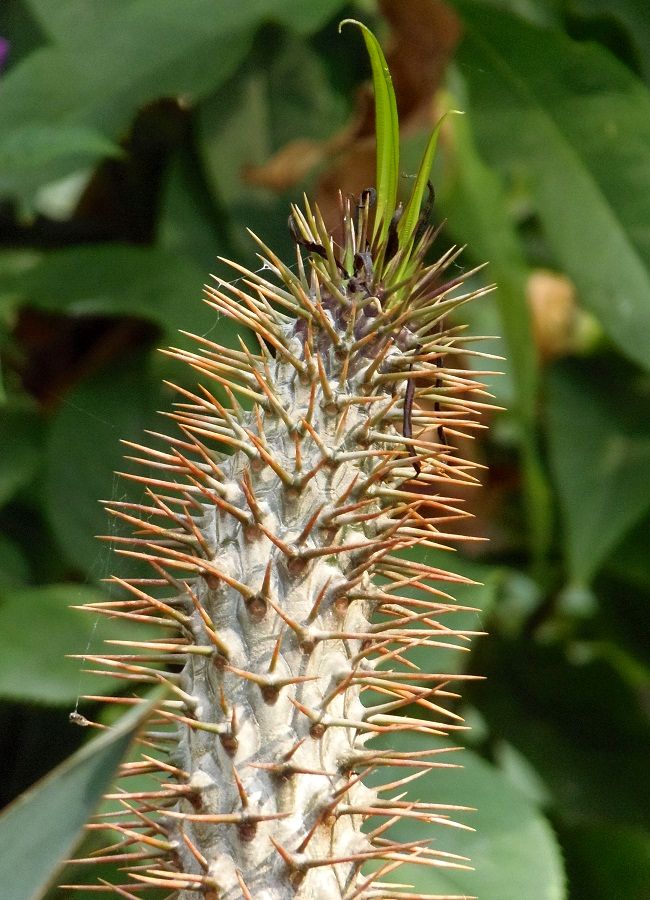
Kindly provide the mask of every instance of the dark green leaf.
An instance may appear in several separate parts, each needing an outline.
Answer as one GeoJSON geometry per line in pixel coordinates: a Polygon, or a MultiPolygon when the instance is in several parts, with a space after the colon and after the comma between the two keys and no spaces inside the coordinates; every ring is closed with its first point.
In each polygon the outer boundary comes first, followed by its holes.
{"type": "Polygon", "coordinates": [[[565,364],[557,367],[550,373],[547,398],[551,460],[564,521],[565,547],[570,576],[577,582],[588,582],[627,532],[650,506],[650,497],[647,489],[650,466],[650,385],[647,380],[628,373],[622,373],[610,363],[609,367],[565,364]]]}
{"type": "Polygon", "coordinates": [[[561,836],[566,855],[569,876],[573,887],[571,896],[572,900],[592,900],[596,898],[610,898],[623,897],[627,900],[647,900],[650,881],[650,836],[646,830],[627,826],[594,824],[574,827],[563,831],[561,836]]]}
{"type": "Polygon", "coordinates": [[[628,356],[648,367],[650,359],[650,239],[650,95],[644,86],[602,47],[575,43],[561,33],[534,27],[513,16],[467,0],[457,0],[468,30],[461,56],[462,71],[468,80],[478,147],[494,163],[529,184],[548,241],[559,263],[577,284],[583,303],[598,317],[608,334],[628,356]]]}
{"type": "Polygon", "coordinates": [[[203,334],[214,325],[216,314],[200,300],[207,273],[188,257],[156,247],[105,244],[75,247],[52,251],[44,256],[40,262],[14,281],[24,304],[48,311],[77,316],[128,316],[145,319],[159,325],[166,332],[166,340],[177,340],[178,328],[203,334]]]}
{"type": "Polygon", "coordinates": [[[0,409],[0,507],[9,501],[15,493],[34,479],[40,462],[39,455],[41,440],[41,425],[34,411],[26,408],[8,406],[0,409]]]}
{"type": "MultiPolygon", "coordinates": [[[[165,431],[165,424],[153,411],[170,406],[171,394],[162,402],[157,382],[151,376],[146,359],[137,358],[126,364],[115,365],[84,382],[68,397],[52,422],[47,451],[45,493],[45,508],[54,533],[67,559],[96,581],[118,570],[119,559],[110,554],[106,545],[96,540],[95,535],[112,533],[114,527],[101,507],[100,500],[140,497],[143,492],[129,489],[128,484],[113,474],[115,470],[137,471],[138,467],[125,463],[122,458],[124,448],[119,445],[120,438],[142,442],[146,426],[165,431]]],[[[139,474],[147,474],[140,466],[139,474]]]]}
{"type": "MultiPolygon", "coordinates": [[[[4,897],[8,900],[40,900],[56,876],[58,869],[77,843],[83,827],[94,811],[106,787],[135,734],[151,710],[151,705],[144,704],[121,719],[118,725],[85,746],[11,804],[0,817],[0,841],[4,849],[0,861],[0,880],[4,897]]],[[[48,739],[43,735],[44,745],[48,739]]]]}
{"type": "MultiPolygon", "coordinates": [[[[640,824],[647,821],[647,799],[639,789],[647,764],[648,726],[644,703],[647,686],[647,673],[644,685],[621,670],[620,661],[602,647],[575,641],[549,643],[522,637],[516,640],[504,640],[494,633],[482,644],[480,669],[488,678],[475,694],[493,736],[505,739],[521,752],[539,775],[552,797],[553,813],[567,823],[607,822],[640,824]]],[[[622,606],[621,615],[627,614],[627,599],[623,593],[614,599],[622,606]]],[[[605,635],[609,633],[607,618],[601,624],[605,635]]],[[[638,622],[644,622],[642,605],[638,612],[638,622]]]]}
{"type": "Polygon", "coordinates": [[[468,244],[466,253],[477,263],[488,262],[487,277],[496,284],[496,292],[505,347],[495,346],[495,351],[506,356],[513,370],[517,413],[524,421],[530,423],[534,416],[537,381],[536,355],[525,292],[528,269],[521,244],[507,206],[507,198],[498,174],[486,166],[478,155],[471,129],[472,113],[465,117],[454,117],[449,123],[452,136],[452,145],[445,161],[445,189],[442,205],[452,233],[468,244]]]}
{"type": "Polygon", "coordinates": [[[23,584],[29,580],[29,566],[18,545],[3,535],[0,535],[0,595],[8,588],[23,584]]]}
{"type": "Polygon", "coordinates": [[[647,83],[650,83],[650,22],[646,0],[617,0],[616,4],[608,0],[570,0],[569,7],[572,12],[578,13],[588,18],[596,17],[602,20],[607,33],[611,37],[612,23],[622,26],[625,30],[628,38],[635,49],[638,63],[647,83]]]}
{"type": "Polygon", "coordinates": [[[187,153],[178,156],[169,167],[164,189],[157,232],[158,243],[163,250],[177,257],[192,260],[203,274],[203,279],[207,280],[209,271],[214,273],[218,255],[230,255],[229,236],[225,233],[224,218],[213,205],[205,181],[201,178],[199,162],[193,154],[187,153]]]}
{"type": "MultiPolygon", "coordinates": [[[[428,825],[406,818],[393,827],[388,834],[403,841],[432,838],[434,848],[471,857],[473,872],[405,865],[387,879],[413,885],[414,892],[477,896],[484,900],[560,900],[565,897],[564,876],[560,852],[551,828],[534,804],[528,800],[498,771],[469,750],[448,756],[448,761],[462,764],[463,768],[456,770],[431,770],[418,780],[416,794],[429,802],[474,806],[477,812],[451,813],[451,818],[474,828],[474,833],[434,824],[428,825]]],[[[370,744],[410,752],[431,747],[431,740],[420,735],[400,732],[370,744]]],[[[383,772],[381,781],[403,777],[403,769],[383,772]]]]}
{"type": "Polygon", "coordinates": [[[517,422],[524,472],[526,503],[533,548],[539,558],[544,555],[548,543],[551,524],[549,490],[539,456],[535,432],[536,401],[538,384],[537,357],[526,299],[526,284],[528,270],[521,244],[507,207],[505,192],[498,174],[484,164],[477,153],[471,129],[472,116],[452,118],[453,142],[445,170],[447,179],[443,207],[453,233],[469,246],[467,252],[475,262],[488,262],[487,277],[496,283],[496,297],[500,319],[499,333],[503,336],[505,345],[494,349],[507,357],[507,366],[512,370],[514,391],[510,409],[517,422]]]}
{"type": "Polygon", "coordinates": [[[141,639],[147,632],[144,627],[127,623],[122,619],[110,619],[75,610],[70,606],[106,600],[106,595],[95,589],[75,584],[56,584],[44,587],[4,589],[0,598],[0,656],[3,662],[0,668],[0,697],[6,700],[52,705],[73,705],[80,694],[110,693],[124,684],[116,680],[81,673],[81,669],[94,667],[79,660],[66,658],[66,654],[105,653],[104,638],[141,639]]]}

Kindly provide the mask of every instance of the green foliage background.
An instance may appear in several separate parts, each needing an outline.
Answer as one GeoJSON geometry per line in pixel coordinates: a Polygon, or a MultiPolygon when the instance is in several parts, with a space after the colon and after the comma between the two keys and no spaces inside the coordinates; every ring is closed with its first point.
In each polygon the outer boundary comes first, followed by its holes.
{"type": "MultiPolygon", "coordinates": [[[[447,836],[445,848],[473,856],[477,872],[445,875],[400,872],[424,891],[476,894],[483,900],[649,899],[650,841],[643,789],[648,767],[648,619],[650,490],[650,14],[639,0],[470,0],[344,3],[340,0],[5,0],[0,7],[0,34],[10,42],[0,79],[0,664],[1,803],[10,801],[84,742],[87,734],[67,722],[80,694],[120,687],[95,683],[62,654],[98,651],[104,637],[121,629],[68,610],[103,593],[101,580],[124,565],[93,538],[111,528],[97,501],[128,494],[112,471],[123,468],[119,438],[142,439],[144,428],[165,429],[155,410],[172,402],[160,379],[192,380],[154,349],[185,341],[178,328],[232,341],[232,327],[199,302],[201,287],[219,254],[255,265],[246,225],[286,255],[292,250],[285,226],[288,204],[306,190],[327,197],[333,171],[363,174],[353,150],[364,138],[361,88],[370,72],[358,33],[335,28],[345,15],[363,19],[390,49],[408,6],[422,30],[441,28],[456,35],[448,58],[420,58],[421,81],[434,84],[438,113],[456,106],[467,114],[446,121],[436,170],[437,216],[448,220],[444,240],[467,243],[464,265],[490,260],[484,279],[498,282],[498,293],[469,311],[473,333],[501,334],[505,376],[489,381],[500,406],[473,453],[491,468],[482,494],[468,498],[489,541],[443,562],[484,582],[468,596],[487,631],[466,667],[488,679],[467,690],[460,710],[470,722],[464,771],[427,775],[420,783],[420,797],[479,807],[467,820],[478,832],[447,836]],[[271,186],[262,186],[246,167],[262,166],[294,141],[315,157],[298,180],[287,162],[271,186]],[[539,271],[563,276],[543,295],[534,289],[539,271]]],[[[7,900],[40,897],[103,782],[83,755],[0,819],[0,846],[18,860],[35,843],[42,868],[28,879],[19,865],[0,870],[7,900]],[[39,821],[38,834],[16,821],[39,821]],[[70,785],[64,802],[57,783],[70,785]]],[[[413,173],[430,126],[403,112],[416,93],[395,71],[407,173],[413,173]]],[[[99,768],[113,765],[128,736],[129,723],[94,757],[99,768]]],[[[79,710],[92,719],[97,709],[83,702],[79,710]]],[[[419,742],[403,736],[405,750],[419,742]]]]}

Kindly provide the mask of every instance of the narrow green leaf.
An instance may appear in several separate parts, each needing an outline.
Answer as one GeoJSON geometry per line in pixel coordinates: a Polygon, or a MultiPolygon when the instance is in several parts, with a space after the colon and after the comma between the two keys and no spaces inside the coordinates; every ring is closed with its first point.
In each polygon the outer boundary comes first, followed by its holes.
{"type": "Polygon", "coordinates": [[[437,122],[429,138],[415,181],[414,187],[398,225],[398,233],[402,247],[406,246],[411,240],[415,231],[427,187],[437,148],[438,140],[441,128],[447,116],[453,113],[460,115],[464,114],[459,110],[449,110],[437,122]]]}
{"type": "Polygon", "coordinates": [[[150,702],[142,705],[123,717],[115,727],[89,743],[17,799],[0,815],[0,844],[3,849],[0,859],[0,882],[5,900],[39,900],[55,878],[63,860],[69,855],[77,843],[84,825],[93,813],[136,732],[159,700],[158,696],[150,702]]]}
{"type": "Polygon", "coordinates": [[[376,188],[377,194],[374,233],[380,232],[382,237],[386,237],[392,216],[396,209],[399,161],[399,129],[396,99],[388,66],[380,45],[373,33],[359,21],[352,19],[345,19],[339,24],[339,29],[346,24],[355,25],[361,29],[371,64],[375,102],[376,172],[376,188]]]}

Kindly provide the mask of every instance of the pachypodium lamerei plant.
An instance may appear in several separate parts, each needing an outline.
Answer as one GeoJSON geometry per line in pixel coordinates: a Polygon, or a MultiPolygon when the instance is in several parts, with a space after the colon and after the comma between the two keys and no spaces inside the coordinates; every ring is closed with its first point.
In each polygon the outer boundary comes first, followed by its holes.
{"type": "Polygon", "coordinates": [[[446,590],[463,579],[414,559],[406,548],[447,546],[459,538],[445,527],[463,515],[450,499],[455,485],[476,482],[455,445],[476,423],[486,393],[461,363],[468,353],[461,327],[449,325],[449,313],[485,290],[461,292],[465,275],[446,275],[460,252],[453,247],[434,263],[424,259],[437,233],[428,225],[428,179],[438,128],[431,138],[407,205],[397,204],[398,135],[395,99],[384,57],[373,35],[361,25],[373,68],[377,125],[377,185],[355,200],[341,198],[339,228],[330,234],[316,206],[291,209],[290,228],[297,246],[295,265],[286,264],[260,242],[264,267],[256,273],[234,264],[239,280],[207,288],[207,303],[254,334],[258,346],[233,349],[196,336],[197,349],[169,351],[206,378],[194,393],[182,389],[174,417],[180,431],[161,449],[137,447],[156,477],[141,477],[148,498],[140,504],[113,501],[108,509],[134,529],[119,551],[150,564],[152,577],[120,580],[129,597],[89,606],[91,611],[172,626],[171,637],[126,643],[121,652],[85,657],[130,682],[167,683],[168,691],[149,730],[141,736],[142,758],[123,765],[122,776],[147,774],[158,782],[150,790],[114,793],[124,812],[99,819],[115,838],[88,862],[114,857],[127,874],[118,886],[102,882],[104,890],[132,899],[146,886],[166,889],[176,900],[263,900],[426,897],[383,880],[404,862],[462,867],[463,859],[428,846],[427,840],[401,844],[390,837],[390,826],[402,817],[450,825],[458,808],[407,798],[401,787],[440,763],[445,745],[411,754],[373,747],[373,738],[406,729],[440,737],[460,727],[460,716],[447,708],[455,676],[423,672],[407,656],[413,647],[464,648],[470,632],[454,629],[452,614],[461,609],[446,590]],[[389,767],[394,781],[370,787],[366,777],[389,767]]]}

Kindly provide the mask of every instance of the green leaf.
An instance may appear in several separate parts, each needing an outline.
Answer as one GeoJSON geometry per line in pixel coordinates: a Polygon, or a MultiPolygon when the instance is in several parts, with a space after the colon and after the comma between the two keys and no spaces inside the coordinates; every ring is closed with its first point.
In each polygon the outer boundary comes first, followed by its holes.
{"type": "MultiPolygon", "coordinates": [[[[329,57],[288,31],[275,29],[273,43],[260,45],[226,84],[197,109],[198,149],[211,195],[223,205],[221,220],[228,228],[232,255],[257,267],[256,248],[246,232],[247,227],[267,241],[273,235],[273,247],[283,258],[295,254],[295,246],[286,227],[278,228],[278,222],[285,222],[289,202],[296,200],[297,187],[284,188],[281,177],[274,188],[256,182],[251,173],[297,141],[302,153],[307,145],[314,158],[311,168],[317,170],[326,149],[325,142],[345,124],[349,109],[349,98],[335,90],[329,57]]],[[[295,164],[285,159],[287,181],[293,183],[295,164]]],[[[302,188],[308,186],[302,178],[302,188]]]]}
{"type": "Polygon", "coordinates": [[[647,224],[650,219],[650,94],[644,85],[602,47],[574,42],[560,32],[536,28],[511,15],[468,0],[456,0],[468,31],[459,60],[468,83],[478,146],[483,154],[494,164],[528,185],[543,226],[545,236],[559,264],[576,282],[583,302],[599,319],[608,334],[628,356],[645,366],[650,365],[650,234],[647,224]]]}
{"type": "Polygon", "coordinates": [[[166,177],[160,207],[160,213],[157,229],[157,239],[161,248],[174,256],[192,260],[203,274],[205,281],[208,272],[214,271],[217,254],[231,256],[229,237],[226,233],[225,218],[213,204],[195,153],[179,153],[169,166],[166,177]]]}
{"type": "Polygon", "coordinates": [[[399,167],[399,127],[396,100],[389,69],[380,45],[373,33],[361,22],[351,19],[345,19],[339,24],[339,29],[346,24],[353,24],[361,29],[371,65],[375,100],[376,177],[376,191],[375,236],[379,231],[383,239],[387,235],[390,222],[396,208],[399,167]]]}
{"type": "MultiPolygon", "coordinates": [[[[234,70],[250,48],[256,30],[266,21],[280,21],[304,35],[321,26],[341,5],[341,0],[323,0],[297,5],[291,0],[249,0],[245,3],[222,3],[216,11],[214,0],[127,0],[118,4],[64,4],[51,0],[31,0],[29,5],[52,40],[52,45],[37,49],[14,65],[3,78],[3,102],[0,108],[0,148],[15,145],[25,128],[91,129],[114,142],[120,138],[139,108],[162,96],[183,96],[185,102],[194,103],[213,92],[234,70]]],[[[64,162],[70,151],[66,145],[63,155],[53,153],[47,166],[38,171],[30,164],[11,185],[12,191],[30,195],[40,186],[72,169],[64,162]]]]}
{"type": "Polygon", "coordinates": [[[37,416],[33,410],[16,406],[0,407],[0,507],[6,503],[22,488],[30,483],[35,478],[40,462],[41,426],[37,416]]]}
{"type": "MultiPolygon", "coordinates": [[[[46,452],[45,509],[55,535],[67,559],[96,581],[119,569],[120,558],[109,554],[107,547],[96,540],[95,535],[111,533],[113,528],[100,504],[99,500],[137,498],[141,493],[113,474],[116,469],[124,471],[126,464],[123,460],[120,438],[142,442],[145,428],[151,427],[164,432],[164,421],[154,415],[154,409],[169,406],[169,399],[162,402],[158,382],[151,376],[146,358],[137,357],[127,363],[117,364],[87,380],[68,396],[52,422],[46,452]]],[[[146,469],[140,468],[140,474],[146,474],[146,469]]],[[[138,470],[131,464],[129,471],[138,470]]]]}
{"type": "Polygon", "coordinates": [[[145,626],[74,610],[70,606],[106,600],[106,595],[95,589],[76,584],[55,584],[43,587],[3,589],[0,604],[0,655],[3,661],[0,671],[0,697],[10,701],[51,705],[73,705],[81,693],[99,694],[122,689],[124,685],[118,680],[81,673],[83,661],[67,658],[66,654],[103,653],[105,638],[140,639],[147,634],[145,626]]]}
{"type": "Polygon", "coordinates": [[[15,287],[20,292],[23,304],[36,307],[43,310],[76,316],[129,316],[154,322],[164,330],[167,339],[176,341],[178,328],[203,334],[214,325],[215,313],[200,300],[207,273],[188,257],[161,248],[111,244],[99,245],[95,244],[52,251],[44,255],[39,263],[14,280],[15,287]]]}
{"type": "Polygon", "coordinates": [[[122,718],[116,726],[89,743],[17,799],[0,815],[0,841],[3,851],[0,861],[0,878],[3,894],[8,900],[40,900],[55,878],[62,863],[78,842],[84,825],[93,813],[130,743],[152,708],[155,700],[138,708],[122,718]]]}
{"type": "Polygon", "coordinates": [[[623,897],[627,900],[647,900],[650,881],[650,835],[646,829],[617,824],[589,824],[564,830],[561,835],[566,854],[568,871],[572,882],[576,887],[572,894],[572,900],[591,900],[595,898],[608,898],[623,897]]]}
{"type": "MultiPolygon", "coordinates": [[[[381,879],[411,884],[414,892],[477,896],[484,900],[560,900],[565,897],[565,882],[560,852],[551,828],[536,806],[521,793],[497,770],[469,750],[447,756],[447,761],[463,765],[461,770],[430,770],[417,781],[417,798],[429,802],[476,807],[476,812],[450,813],[451,818],[474,828],[475,833],[434,824],[428,825],[407,817],[392,827],[386,836],[404,841],[410,841],[430,838],[437,849],[470,857],[475,871],[458,871],[405,864],[394,874],[381,879]]],[[[431,748],[431,739],[418,734],[396,732],[387,739],[373,740],[369,746],[396,749],[404,753],[431,748]]],[[[381,783],[403,777],[404,769],[388,770],[382,772],[381,783]]]]}
{"type": "MultiPolygon", "coordinates": [[[[523,638],[503,640],[495,633],[484,643],[481,670],[488,678],[478,691],[481,711],[487,720],[492,735],[506,739],[531,763],[553,798],[553,815],[568,823],[606,822],[647,824],[647,801],[638,786],[644,782],[647,767],[648,722],[643,699],[648,683],[641,687],[620,670],[620,663],[597,646],[593,648],[569,640],[544,643],[523,638]]],[[[635,618],[642,630],[647,619],[647,598],[642,598],[635,618]]],[[[624,606],[620,616],[627,615],[627,597],[622,605],[620,592],[610,605],[624,606]]],[[[603,615],[601,628],[606,635],[610,635],[609,616],[603,615]]],[[[642,637],[638,644],[644,649],[642,637]]]]}
{"type": "Polygon", "coordinates": [[[28,581],[30,575],[29,566],[18,545],[4,535],[0,535],[0,594],[6,589],[22,584],[28,581]]]}
{"type": "Polygon", "coordinates": [[[497,173],[484,164],[478,153],[472,129],[472,109],[468,116],[454,118],[451,123],[451,147],[445,158],[445,179],[442,205],[452,233],[467,244],[466,252],[475,263],[488,262],[486,274],[496,285],[496,295],[501,321],[505,347],[496,346],[495,352],[503,353],[512,367],[516,394],[516,413],[525,423],[534,421],[537,386],[537,361],[525,291],[528,269],[521,243],[507,205],[507,200],[503,184],[497,173]]]}
{"type": "MultiPolygon", "coordinates": [[[[187,27],[179,37],[186,41],[189,35],[197,36],[197,29],[187,19],[194,15],[203,17],[199,24],[214,37],[245,26],[262,24],[267,21],[281,23],[306,36],[321,27],[345,5],[345,0],[313,0],[308,4],[296,4],[291,0],[249,0],[240,6],[225,6],[219,9],[219,16],[214,16],[214,5],[206,0],[186,0],[182,11],[170,0],[123,0],[119,9],[112,8],[112,4],[96,3],[89,9],[88,0],[68,0],[63,4],[55,0],[28,0],[28,5],[54,40],[82,45],[90,38],[97,40],[102,30],[115,29],[118,20],[127,18],[131,25],[144,24],[155,25],[156,14],[166,20],[164,35],[172,23],[180,27],[186,22],[187,27]]],[[[137,39],[144,41],[145,34],[140,34],[137,39]]]]}
{"type": "Polygon", "coordinates": [[[0,195],[29,193],[33,184],[55,179],[88,164],[93,164],[105,157],[118,157],[123,154],[119,147],[93,128],[82,125],[30,122],[0,138],[0,195]]]}
{"type": "MultiPolygon", "coordinates": [[[[524,473],[524,484],[532,547],[538,559],[543,557],[549,542],[551,523],[549,490],[537,445],[536,428],[536,405],[538,385],[537,356],[526,298],[527,265],[519,238],[507,206],[505,191],[498,173],[487,167],[478,154],[471,128],[472,116],[470,109],[470,116],[453,118],[451,150],[446,161],[443,207],[451,229],[458,239],[468,243],[467,252],[476,263],[488,261],[487,276],[496,283],[496,298],[505,346],[495,350],[503,353],[512,372],[515,393],[509,410],[517,421],[524,473]]],[[[466,106],[465,98],[459,98],[461,105],[466,106]]]]}
{"type": "Polygon", "coordinates": [[[646,0],[617,0],[616,4],[608,0],[572,0],[569,4],[570,11],[584,16],[588,18],[596,17],[604,21],[605,27],[610,31],[612,22],[624,27],[626,35],[635,49],[640,68],[647,84],[650,83],[650,22],[646,0]]]}
{"type": "Polygon", "coordinates": [[[550,458],[564,522],[565,548],[570,577],[575,581],[585,583],[592,579],[617,544],[650,507],[650,498],[647,489],[650,466],[650,387],[648,380],[615,368],[612,362],[604,366],[596,362],[592,365],[566,363],[555,367],[549,375],[547,403],[550,458]]]}
{"type": "Polygon", "coordinates": [[[431,176],[431,171],[435,157],[441,128],[447,116],[451,113],[462,114],[459,110],[451,110],[442,116],[436,124],[428,140],[416,177],[414,186],[398,225],[398,231],[401,246],[405,247],[410,243],[414,234],[420,214],[425,192],[431,176]]]}

